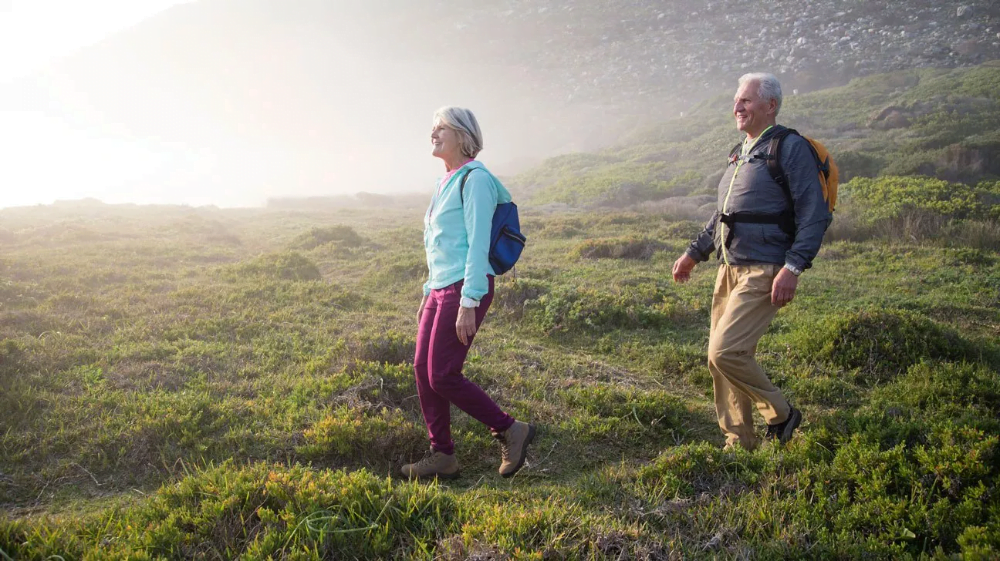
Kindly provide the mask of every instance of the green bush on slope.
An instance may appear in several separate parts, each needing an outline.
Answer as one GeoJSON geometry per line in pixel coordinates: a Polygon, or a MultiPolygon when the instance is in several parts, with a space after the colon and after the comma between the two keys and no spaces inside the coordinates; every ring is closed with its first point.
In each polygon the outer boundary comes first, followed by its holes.
{"type": "Polygon", "coordinates": [[[230,270],[235,277],[261,277],[273,279],[300,281],[320,280],[322,276],[317,267],[312,261],[296,252],[285,252],[261,256],[251,261],[235,266],[230,270]]]}
{"type": "Polygon", "coordinates": [[[300,250],[311,250],[322,245],[334,242],[340,243],[348,247],[353,247],[363,244],[366,240],[361,236],[351,227],[342,225],[324,228],[320,228],[314,227],[296,237],[290,244],[291,249],[300,250]]]}
{"type": "Polygon", "coordinates": [[[862,310],[838,316],[821,328],[811,331],[809,338],[798,342],[796,352],[804,356],[826,361],[846,369],[859,371],[858,380],[867,383],[875,383],[895,377],[923,359],[974,360],[979,356],[975,349],[956,332],[913,312],[886,310],[862,310]]]}
{"type": "Polygon", "coordinates": [[[51,556],[80,557],[99,548],[106,555],[135,559],[224,557],[317,559],[342,557],[363,558],[395,558],[428,549],[450,526],[455,515],[455,502],[433,485],[397,482],[376,477],[366,471],[318,471],[297,465],[290,467],[262,464],[241,468],[228,463],[192,475],[162,488],[150,500],[133,509],[112,512],[77,523],[77,532],[45,535],[34,524],[0,521],[0,550],[17,559],[51,556]]]}

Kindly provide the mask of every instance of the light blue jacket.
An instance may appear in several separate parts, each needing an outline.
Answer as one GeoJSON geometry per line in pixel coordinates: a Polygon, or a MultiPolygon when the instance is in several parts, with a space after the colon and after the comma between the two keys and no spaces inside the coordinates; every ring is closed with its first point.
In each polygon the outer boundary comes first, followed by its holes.
{"type": "Polygon", "coordinates": [[[467,163],[455,173],[436,191],[424,219],[424,242],[429,272],[429,277],[423,288],[425,296],[433,289],[441,289],[464,279],[461,296],[479,301],[488,291],[488,275],[495,275],[488,258],[492,220],[497,205],[511,201],[511,195],[498,179],[489,172],[482,163],[474,160],[467,163]],[[463,205],[460,187],[462,179],[467,173],[471,173],[465,185],[463,205]]]}

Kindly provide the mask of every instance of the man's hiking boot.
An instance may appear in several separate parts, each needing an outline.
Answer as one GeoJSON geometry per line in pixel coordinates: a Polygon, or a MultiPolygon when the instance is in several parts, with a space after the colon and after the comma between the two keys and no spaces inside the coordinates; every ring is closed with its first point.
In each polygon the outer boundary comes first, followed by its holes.
{"type": "Polygon", "coordinates": [[[500,475],[505,478],[513,476],[523,465],[525,461],[528,447],[534,439],[536,431],[535,426],[517,420],[504,433],[494,433],[494,437],[501,443],[502,461],[499,471],[500,475]]]}
{"type": "Polygon", "coordinates": [[[767,426],[766,438],[772,441],[776,439],[783,445],[792,438],[794,430],[801,424],[802,419],[802,415],[800,411],[790,406],[790,411],[788,417],[784,422],[767,426]]]}
{"type": "Polygon", "coordinates": [[[459,475],[459,468],[457,459],[454,454],[449,455],[432,449],[427,451],[422,459],[415,463],[404,465],[401,470],[404,476],[413,479],[423,478],[428,479],[436,477],[440,479],[456,479],[459,475]]]}

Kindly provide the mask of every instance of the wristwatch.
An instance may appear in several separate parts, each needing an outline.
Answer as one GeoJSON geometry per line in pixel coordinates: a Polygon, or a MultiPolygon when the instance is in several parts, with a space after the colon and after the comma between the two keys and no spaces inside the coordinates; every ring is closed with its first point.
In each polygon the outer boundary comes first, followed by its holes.
{"type": "Polygon", "coordinates": [[[802,274],[803,270],[788,263],[784,264],[784,268],[788,270],[794,275],[797,277],[802,274]]]}
{"type": "Polygon", "coordinates": [[[464,308],[476,308],[480,306],[480,301],[476,300],[466,297],[462,297],[460,301],[460,306],[464,308]]]}

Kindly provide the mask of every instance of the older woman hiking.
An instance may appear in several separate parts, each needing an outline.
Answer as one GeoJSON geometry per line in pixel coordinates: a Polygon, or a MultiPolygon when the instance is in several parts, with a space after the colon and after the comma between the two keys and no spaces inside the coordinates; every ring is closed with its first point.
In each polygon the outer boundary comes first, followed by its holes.
{"type": "Polygon", "coordinates": [[[439,183],[424,219],[424,241],[429,273],[417,315],[419,324],[414,365],[416,383],[422,412],[432,446],[421,461],[403,466],[402,473],[411,478],[455,478],[460,473],[450,429],[450,405],[454,405],[488,427],[501,445],[502,459],[499,471],[504,478],[514,475],[523,465],[527,450],[535,435],[535,427],[515,419],[505,412],[478,386],[464,377],[462,370],[469,348],[494,297],[494,272],[488,260],[492,218],[497,204],[511,201],[510,193],[476,158],[484,145],[477,118],[467,108],[447,107],[435,112],[431,134],[432,155],[444,161],[446,173],[439,183]]]}

